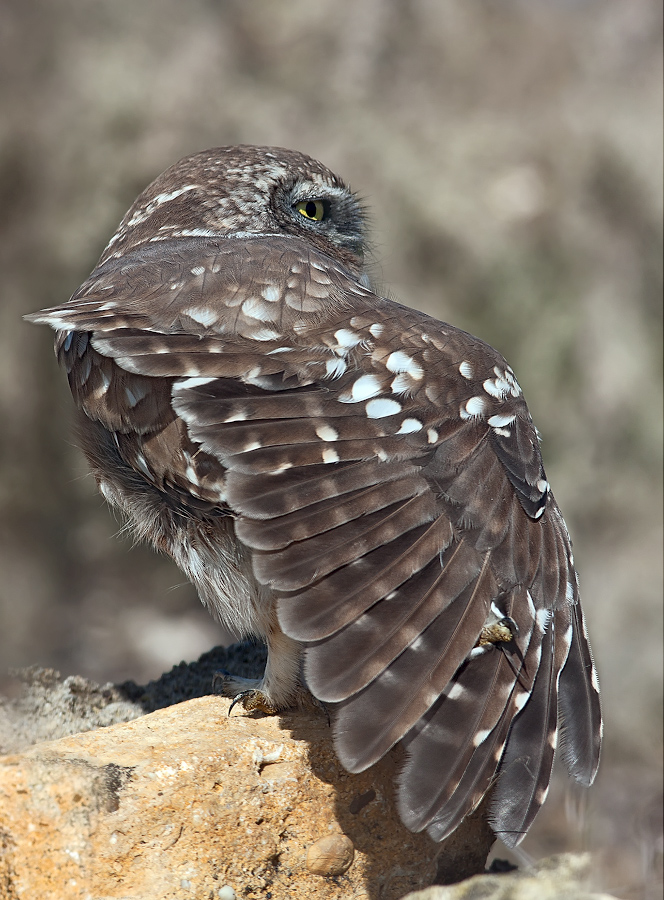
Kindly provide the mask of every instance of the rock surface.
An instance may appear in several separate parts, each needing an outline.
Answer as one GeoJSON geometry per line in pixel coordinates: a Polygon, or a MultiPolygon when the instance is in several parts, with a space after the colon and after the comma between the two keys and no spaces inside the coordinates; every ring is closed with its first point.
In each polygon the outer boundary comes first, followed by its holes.
{"type": "Polygon", "coordinates": [[[334,756],[328,719],[320,709],[299,710],[277,717],[228,716],[229,700],[209,695],[213,671],[225,668],[251,678],[264,666],[265,651],[258,645],[240,644],[207,652],[195,663],[181,664],[150,684],[97,685],[78,676],[61,680],[56,672],[35,668],[19,673],[25,688],[14,700],[0,699],[0,753],[13,754],[0,757],[0,900],[218,900],[304,898],[338,900],[457,900],[477,898],[492,900],[601,900],[585,887],[585,859],[568,855],[541,862],[533,871],[480,876],[456,885],[409,893],[434,882],[448,883],[482,871],[492,837],[480,809],[440,847],[424,835],[413,835],[401,826],[394,804],[394,778],[399,769],[399,752],[393,752],[375,768],[354,777],[343,770],[334,756]]]}
{"type": "Polygon", "coordinates": [[[215,898],[235,895],[246,898],[401,898],[410,890],[433,883],[438,848],[424,835],[412,835],[399,824],[393,802],[393,778],[399,762],[394,753],[368,772],[353,777],[341,769],[333,754],[327,717],[320,711],[299,711],[279,717],[228,716],[229,700],[211,696],[172,706],[128,722],[48,742],[0,760],[0,899],[13,900],[76,898],[96,900],[169,900],[173,898],[215,898]],[[318,842],[319,852],[314,866],[309,849],[318,842]]]}
{"type": "Polygon", "coordinates": [[[590,874],[590,854],[562,854],[539,861],[531,870],[513,872],[509,874],[479,875],[468,879],[458,884],[444,887],[436,886],[409,894],[404,900],[615,900],[607,894],[593,892],[588,885],[590,874]]]}

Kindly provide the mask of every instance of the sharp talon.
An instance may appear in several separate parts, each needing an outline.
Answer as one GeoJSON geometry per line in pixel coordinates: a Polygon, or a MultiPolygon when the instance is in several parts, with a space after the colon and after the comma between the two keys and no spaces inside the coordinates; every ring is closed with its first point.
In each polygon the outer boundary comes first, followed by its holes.
{"type": "Polygon", "coordinates": [[[506,616],[501,619],[499,624],[504,625],[509,629],[514,637],[519,636],[519,629],[518,625],[513,618],[509,616],[506,616]]]}
{"type": "Polygon", "coordinates": [[[229,718],[234,707],[241,699],[243,695],[242,693],[236,696],[232,701],[229,707],[228,714],[229,718]]]}

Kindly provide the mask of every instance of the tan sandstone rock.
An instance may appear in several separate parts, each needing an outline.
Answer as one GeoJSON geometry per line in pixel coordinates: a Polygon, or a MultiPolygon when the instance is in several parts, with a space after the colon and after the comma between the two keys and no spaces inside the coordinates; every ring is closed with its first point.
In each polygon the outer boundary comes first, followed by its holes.
{"type": "Polygon", "coordinates": [[[539,861],[532,868],[505,874],[477,875],[458,884],[442,887],[431,887],[408,895],[404,900],[616,900],[611,895],[594,892],[589,885],[591,880],[591,854],[560,854],[539,861]]]}
{"type": "MultiPolygon", "coordinates": [[[[0,900],[186,900],[224,900],[228,898],[303,898],[393,900],[433,882],[439,848],[425,835],[413,835],[400,825],[394,805],[394,777],[400,762],[394,751],[377,766],[357,776],[344,772],[333,754],[329,724],[323,712],[298,711],[278,717],[228,716],[229,701],[211,695],[172,706],[129,722],[37,745],[18,755],[0,757],[0,900]]],[[[482,820],[468,825],[479,837],[457,839],[450,852],[459,855],[460,876],[481,869],[491,839],[482,820]]]]}

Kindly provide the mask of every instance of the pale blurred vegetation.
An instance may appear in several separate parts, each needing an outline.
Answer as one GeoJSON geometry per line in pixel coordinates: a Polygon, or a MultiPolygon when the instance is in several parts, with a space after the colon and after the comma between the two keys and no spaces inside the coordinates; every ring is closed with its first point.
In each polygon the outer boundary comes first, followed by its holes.
{"type": "MultiPolygon", "coordinates": [[[[376,279],[390,295],[459,325],[497,346],[516,369],[543,437],[544,461],[574,538],[584,598],[603,685],[607,732],[604,768],[581,823],[590,846],[604,849],[602,882],[620,897],[655,896],[661,857],[659,821],[661,734],[661,325],[662,311],[661,6],[653,0],[318,0],[187,0],[4,0],[0,7],[0,251],[2,282],[0,313],[0,668],[37,663],[103,680],[146,679],[224,639],[170,564],[113,538],[117,525],[97,496],[70,432],[71,401],[51,354],[51,334],[21,322],[21,314],[64,301],[86,276],[131,200],[154,177],[180,156],[210,146],[242,142],[293,146],[319,158],[346,178],[370,205],[376,279]]],[[[536,855],[579,844],[561,786],[524,846],[536,855]]]]}

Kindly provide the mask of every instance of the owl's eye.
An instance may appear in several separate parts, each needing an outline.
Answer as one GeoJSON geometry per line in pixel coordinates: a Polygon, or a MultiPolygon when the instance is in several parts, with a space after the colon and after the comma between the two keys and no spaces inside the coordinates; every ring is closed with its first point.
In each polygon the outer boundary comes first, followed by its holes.
{"type": "Polygon", "coordinates": [[[318,222],[322,221],[325,217],[327,212],[326,205],[322,200],[309,200],[299,202],[294,205],[295,210],[308,219],[318,222]]]}

